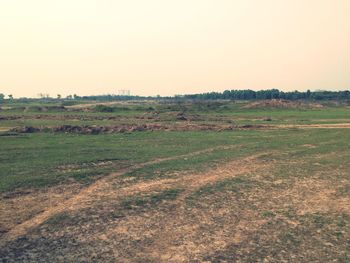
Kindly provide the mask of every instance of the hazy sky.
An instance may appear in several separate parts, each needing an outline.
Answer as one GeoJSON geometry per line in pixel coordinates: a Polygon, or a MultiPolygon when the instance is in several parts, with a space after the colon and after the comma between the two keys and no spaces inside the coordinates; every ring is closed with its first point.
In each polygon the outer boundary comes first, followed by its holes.
{"type": "Polygon", "coordinates": [[[119,89],[130,89],[133,95],[167,95],[250,88],[255,89],[278,88],[283,90],[328,89],[350,89],[350,0],[0,0],[0,92],[20,96],[35,96],[39,93],[60,94],[65,95],[75,93],[79,95],[117,93],[119,89]]]}

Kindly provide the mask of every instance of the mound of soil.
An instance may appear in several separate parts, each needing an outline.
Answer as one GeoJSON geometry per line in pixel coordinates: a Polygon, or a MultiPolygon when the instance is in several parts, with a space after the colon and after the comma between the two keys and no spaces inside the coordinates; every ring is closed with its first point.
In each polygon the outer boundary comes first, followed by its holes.
{"type": "Polygon", "coordinates": [[[230,125],[220,125],[198,124],[189,124],[184,124],[171,125],[161,124],[149,124],[131,125],[105,126],[90,126],[86,125],[84,126],[64,125],[53,127],[39,127],[41,128],[24,126],[25,127],[17,127],[10,130],[10,132],[22,133],[45,132],[62,132],[66,133],[89,134],[112,133],[134,132],[149,131],[227,131],[236,129],[236,126],[230,125]]]}
{"type": "Polygon", "coordinates": [[[178,113],[176,117],[177,120],[183,121],[187,121],[188,119],[185,115],[184,113],[178,113]]]}
{"type": "Polygon", "coordinates": [[[30,133],[39,132],[42,130],[39,128],[37,128],[29,126],[24,126],[22,127],[17,127],[10,130],[10,132],[21,133],[30,133]]]}
{"type": "Polygon", "coordinates": [[[0,116],[0,121],[1,121],[16,120],[22,118],[19,116],[0,116]]]}
{"type": "Polygon", "coordinates": [[[294,101],[279,99],[271,99],[273,100],[268,100],[256,101],[248,104],[242,107],[242,108],[246,109],[265,108],[316,108],[323,108],[323,104],[313,103],[308,103],[300,101],[294,101]]]}
{"type": "Polygon", "coordinates": [[[101,120],[106,121],[112,120],[113,121],[124,119],[128,119],[128,117],[122,117],[118,115],[116,116],[97,116],[77,115],[70,115],[66,114],[62,115],[42,114],[37,114],[33,115],[23,115],[17,116],[19,115],[13,116],[0,116],[0,121],[11,120],[23,119],[24,120],[60,120],[89,121],[101,120]]]}
{"type": "Polygon", "coordinates": [[[30,106],[25,108],[24,107],[24,112],[40,112],[57,111],[66,111],[67,109],[63,106],[48,106],[44,107],[38,106],[30,106]]]}

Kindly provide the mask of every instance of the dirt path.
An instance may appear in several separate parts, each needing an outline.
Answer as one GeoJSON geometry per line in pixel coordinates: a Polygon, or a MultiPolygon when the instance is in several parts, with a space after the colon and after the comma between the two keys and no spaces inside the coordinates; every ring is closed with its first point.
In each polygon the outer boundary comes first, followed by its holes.
{"type": "MultiPolygon", "coordinates": [[[[266,221],[254,220],[254,212],[247,210],[235,224],[228,223],[218,228],[213,225],[211,214],[204,211],[195,210],[190,212],[199,216],[200,220],[197,221],[192,219],[186,208],[186,198],[201,187],[211,185],[223,180],[243,175],[246,176],[260,170],[267,170],[269,165],[265,163],[257,161],[257,158],[264,154],[258,154],[230,162],[215,169],[210,170],[204,173],[185,175],[178,178],[172,184],[186,189],[173,203],[173,210],[169,213],[163,213],[162,215],[160,230],[152,234],[153,243],[143,252],[155,261],[168,262],[184,262],[189,258],[194,258],[198,255],[222,249],[232,242],[240,242],[242,238],[242,232],[253,232],[266,221]],[[197,228],[201,225],[211,225],[212,232],[210,238],[212,242],[208,242],[208,238],[200,235],[201,231],[197,228]],[[233,226],[236,230],[232,237],[232,230],[233,226]],[[175,244],[182,242],[181,247],[175,244]]],[[[147,224],[142,223],[142,220],[135,220],[135,218],[130,218],[130,220],[126,220],[113,231],[112,235],[118,235],[125,233],[125,229],[136,229],[141,230],[147,233],[147,224]]],[[[228,208],[216,210],[217,215],[225,216],[228,212],[228,208]]]]}
{"type": "Polygon", "coordinates": [[[54,215],[61,212],[66,211],[79,209],[85,207],[98,198],[112,194],[120,196],[130,195],[134,193],[153,189],[163,187],[170,183],[174,183],[174,179],[167,179],[144,183],[140,183],[121,189],[116,194],[114,191],[110,192],[111,182],[116,178],[124,174],[146,166],[176,159],[189,157],[212,152],[216,150],[222,150],[234,148],[236,146],[220,146],[173,157],[156,159],[148,162],[136,165],[130,168],[124,169],[104,177],[82,190],[77,194],[65,201],[57,205],[48,208],[41,213],[26,221],[18,225],[5,234],[0,241],[0,246],[8,242],[26,234],[29,230],[38,226],[54,215]]]}
{"type": "MultiPolygon", "coordinates": [[[[189,259],[200,259],[204,254],[222,249],[233,242],[240,242],[248,237],[250,233],[254,232],[266,221],[259,219],[256,211],[252,211],[249,207],[241,206],[230,198],[226,199],[227,193],[223,194],[219,203],[221,207],[206,205],[204,207],[188,206],[187,199],[203,187],[216,187],[216,183],[221,182],[226,179],[233,179],[239,176],[247,177],[262,173],[259,171],[268,171],[272,163],[258,158],[265,153],[237,159],[208,170],[204,172],[183,172],[172,175],[168,178],[150,181],[141,181],[123,188],[118,188],[110,182],[101,188],[79,197],[70,203],[69,207],[64,210],[80,216],[82,220],[67,229],[58,230],[58,235],[67,236],[73,235],[82,245],[89,244],[93,249],[110,251],[108,262],[114,256],[115,261],[126,262],[144,262],[145,258],[153,262],[185,262],[189,259]],[[110,220],[106,220],[106,212],[123,210],[112,205],[122,202],[132,196],[147,195],[177,188],[182,190],[176,198],[172,200],[158,203],[156,207],[144,210],[137,208],[125,216],[110,220]],[[235,214],[241,210],[240,216],[232,215],[233,209],[235,214]],[[226,221],[218,223],[217,219],[226,221]],[[209,230],[210,234],[202,235],[209,230]],[[92,220],[98,218],[96,222],[92,220]]],[[[87,261],[94,261],[90,257],[87,261]]],[[[51,233],[54,237],[57,232],[51,233]]],[[[197,202],[202,203],[201,198],[197,202]]]]}
{"type": "Polygon", "coordinates": [[[239,129],[269,129],[273,130],[278,129],[289,129],[293,128],[302,129],[349,129],[350,127],[350,123],[336,123],[332,124],[258,124],[246,125],[238,126],[239,129]]]}
{"type": "Polygon", "coordinates": [[[345,128],[350,128],[350,123],[338,123],[334,124],[314,124],[296,125],[292,125],[294,124],[288,125],[272,125],[273,127],[282,128],[295,128],[312,129],[319,128],[328,129],[345,128]]]}

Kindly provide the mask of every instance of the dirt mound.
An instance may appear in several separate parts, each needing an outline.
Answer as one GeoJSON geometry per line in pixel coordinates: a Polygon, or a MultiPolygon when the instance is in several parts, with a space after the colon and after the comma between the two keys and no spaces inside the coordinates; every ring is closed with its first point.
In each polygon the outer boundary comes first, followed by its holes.
{"type": "Polygon", "coordinates": [[[184,113],[178,113],[176,117],[177,120],[183,121],[187,121],[188,119],[185,115],[184,113]]]}
{"type": "Polygon", "coordinates": [[[242,107],[242,108],[246,109],[265,108],[306,108],[310,109],[319,108],[323,108],[323,104],[314,103],[310,103],[299,101],[294,101],[278,99],[271,99],[273,100],[268,100],[256,101],[248,104],[242,107]]]}
{"type": "Polygon", "coordinates": [[[82,126],[74,125],[64,125],[53,127],[35,127],[29,126],[17,127],[7,131],[11,134],[14,135],[21,133],[29,133],[46,132],[63,133],[86,134],[122,133],[150,131],[214,131],[218,132],[223,131],[227,131],[253,129],[297,129],[331,129],[350,128],[350,123],[324,124],[292,125],[277,125],[257,124],[235,125],[200,124],[194,124],[186,122],[187,123],[163,124],[155,123],[135,125],[134,124],[130,124],[114,126],[90,126],[86,125],[82,126]]]}
{"type": "Polygon", "coordinates": [[[19,116],[0,116],[0,121],[4,121],[15,120],[22,118],[19,116]]]}
{"type": "Polygon", "coordinates": [[[63,106],[28,106],[23,109],[25,113],[26,112],[41,112],[58,111],[67,111],[67,109],[63,106]]]}
{"type": "Polygon", "coordinates": [[[10,132],[23,133],[32,133],[41,131],[41,129],[39,128],[37,128],[29,126],[24,126],[22,127],[17,127],[10,130],[10,132]]]}
{"type": "Polygon", "coordinates": [[[177,124],[173,125],[159,124],[142,124],[140,125],[130,125],[108,126],[84,126],[64,125],[53,127],[39,127],[41,128],[24,126],[25,127],[17,127],[10,130],[10,132],[23,133],[46,132],[62,132],[66,133],[89,134],[115,133],[150,131],[225,131],[234,130],[237,126],[229,125],[221,125],[199,124],[177,124]]]}

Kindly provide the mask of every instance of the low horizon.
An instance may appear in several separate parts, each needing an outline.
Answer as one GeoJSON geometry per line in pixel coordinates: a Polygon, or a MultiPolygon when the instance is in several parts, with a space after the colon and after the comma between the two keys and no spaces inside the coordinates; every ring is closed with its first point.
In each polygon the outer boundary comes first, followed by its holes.
{"type": "Polygon", "coordinates": [[[40,93],[35,96],[27,96],[17,97],[10,93],[7,94],[0,92],[5,98],[9,99],[13,98],[14,99],[35,99],[46,98],[55,99],[59,97],[59,99],[75,98],[73,96],[77,96],[78,98],[89,97],[119,96],[123,97],[124,96],[129,97],[127,96],[134,97],[151,97],[153,98],[158,96],[163,97],[168,97],[185,96],[205,94],[216,93],[222,94],[226,91],[244,91],[251,90],[255,92],[264,91],[270,91],[277,90],[281,93],[292,93],[294,92],[305,93],[309,91],[312,93],[319,92],[350,92],[350,89],[336,90],[322,90],[318,89],[312,90],[309,89],[305,90],[296,90],[296,89],[288,91],[284,91],[280,89],[259,89],[255,90],[251,89],[227,89],[223,91],[214,91],[214,90],[206,92],[194,93],[189,93],[169,95],[158,95],[160,94],[152,95],[144,95],[134,94],[128,90],[123,90],[123,92],[127,91],[130,94],[121,94],[120,91],[115,93],[109,93],[103,94],[105,93],[95,94],[79,94],[75,93],[63,94],[58,93],[56,94],[40,93]]]}

